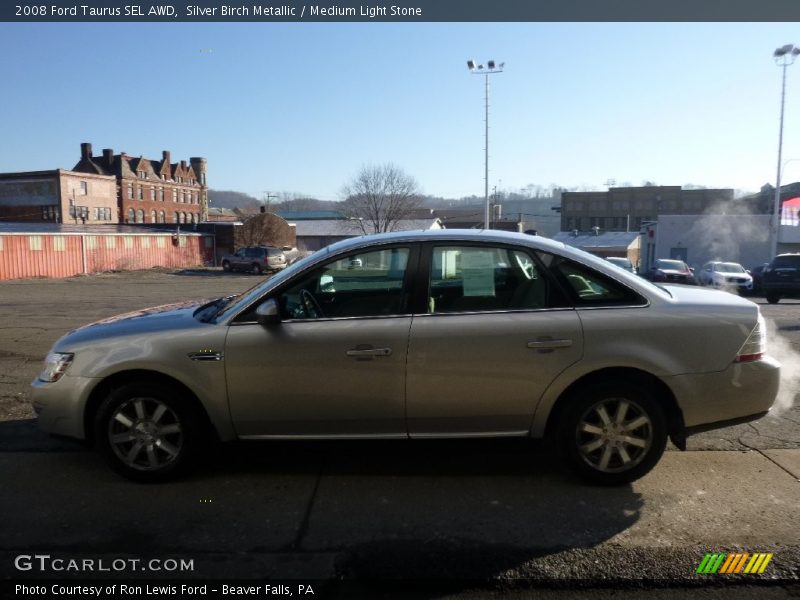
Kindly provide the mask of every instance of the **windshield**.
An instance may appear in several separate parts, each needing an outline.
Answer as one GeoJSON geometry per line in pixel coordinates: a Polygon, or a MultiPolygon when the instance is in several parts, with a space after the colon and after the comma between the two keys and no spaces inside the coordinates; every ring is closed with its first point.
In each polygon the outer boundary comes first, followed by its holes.
{"type": "Polygon", "coordinates": [[[679,270],[687,270],[687,266],[684,262],[677,260],[671,260],[661,259],[656,261],[656,268],[662,269],[679,270]]]}
{"type": "Polygon", "coordinates": [[[722,272],[733,273],[744,273],[745,269],[741,265],[737,263],[720,263],[718,267],[718,271],[722,272]]]}

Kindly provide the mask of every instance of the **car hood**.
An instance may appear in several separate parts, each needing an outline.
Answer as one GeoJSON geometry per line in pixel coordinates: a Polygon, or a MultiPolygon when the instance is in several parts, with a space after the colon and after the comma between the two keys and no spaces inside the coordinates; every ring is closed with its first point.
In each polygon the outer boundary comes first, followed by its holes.
{"type": "Polygon", "coordinates": [[[197,308],[210,300],[194,300],[157,306],[121,314],[100,320],[80,327],[68,333],[57,342],[55,350],[68,350],[74,346],[117,337],[153,332],[163,332],[173,330],[181,330],[201,325],[193,316],[197,308]]]}

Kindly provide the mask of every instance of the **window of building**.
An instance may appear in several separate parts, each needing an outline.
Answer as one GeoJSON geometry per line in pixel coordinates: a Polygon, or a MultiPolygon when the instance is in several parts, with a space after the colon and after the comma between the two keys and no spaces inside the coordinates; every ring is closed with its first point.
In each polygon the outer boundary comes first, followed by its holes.
{"type": "Polygon", "coordinates": [[[31,251],[42,251],[42,236],[37,235],[33,235],[28,237],[29,243],[29,247],[31,251]]]}
{"type": "Polygon", "coordinates": [[[150,200],[153,201],[156,199],[156,192],[154,187],[150,187],[150,200]]]}
{"type": "Polygon", "coordinates": [[[158,190],[158,197],[159,201],[163,202],[164,200],[164,191],[162,187],[159,187],[158,190]]]}
{"type": "Polygon", "coordinates": [[[42,206],[42,220],[57,220],[57,216],[58,214],[56,206],[42,206]]]}
{"type": "Polygon", "coordinates": [[[133,185],[129,183],[128,186],[128,197],[129,199],[133,199],[134,197],[134,191],[133,185]]]}
{"type": "Polygon", "coordinates": [[[111,216],[111,208],[105,208],[104,211],[104,219],[108,221],[110,221],[112,217],[111,216]]]}
{"type": "Polygon", "coordinates": [[[53,247],[54,251],[58,251],[61,252],[65,251],[66,247],[65,238],[64,236],[55,236],[51,239],[53,239],[53,247]]]}
{"type": "Polygon", "coordinates": [[[135,222],[135,212],[132,208],[128,210],[127,215],[127,222],[131,223],[135,222]]]}
{"type": "Polygon", "coordinates": [[[172,193],[172,198],[173,202],[177,202],[177,190],[173,188],[172,193]]]}
{"type": "Polygon", "coordinates": [[[143,200],[143,186],[142,188],[141,186],[137,188],[137,196],[139,200],[143,200]]]}
{"type": "Polygon", "coordinates": [[[146,174],[145,171],[139,171],[139,176],[141,179],[145,179],[146,178],[146,174]]]}
{"type": "Polygon", "coordinates": [[[165,215],[165,210],[164,212],[163,210],[159,212],[159,217],[158,222],[161,223],[165,223],[166,218],[165,215]]]}
{"type": "Polygon", "coordinates": [[[174,223],[176,223],[176,224],[180,222],[179,219],[179,214],[180,213],[176,212],[174,214],[174,223]]]}
{"type": "Polygon", "coordinates": [[[206,175],[207,174],[203,173],[201,175],[201,184],[204,185],[206,184],[206,175]]]}
{"type": "Polygon", "coordinates": [[[144,223],[144,210],[140,209],[136,211],[136,223],[144,223]]]}
{"type": "Polygon", "coordinates": [[[80,181],[80,194],[86,196],[84,195],[88,195],[88,183],[84,181],[80,181]]]}
{"type": "Polygon", "coordinates": [[[152,223],[156,223],[157,221],[157,214],[156,210],[152,210],[151,213],[151,221],[152,223]]]}

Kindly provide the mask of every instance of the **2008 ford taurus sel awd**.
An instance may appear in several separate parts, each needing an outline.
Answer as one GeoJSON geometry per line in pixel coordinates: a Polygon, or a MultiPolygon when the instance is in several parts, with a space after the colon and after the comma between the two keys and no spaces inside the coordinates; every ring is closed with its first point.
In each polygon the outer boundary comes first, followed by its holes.
{"type": "Polygon", "coordinates": [[[552,436],[567,463],[589,480],[610,484],[632,481],[647,473],[662,456],[668,436],[682,449],[689,433],[759,417],[769,410],[777,394],[780,364],[766,354],[766,327],[755,303],[720,291],[677,285],[657,286],[586,253],[540,237],[489,231],[446,230],[366,236],[341,242],[314,253],[239,296],[209,302],[158,307],[103,320],[71,332],[56,343],[33,387],[40,425],[45,431],[92,441],[114,469],[135,480],[164,480],[184,468],[208,439],[445,438],[484,436],[552,436]]]}

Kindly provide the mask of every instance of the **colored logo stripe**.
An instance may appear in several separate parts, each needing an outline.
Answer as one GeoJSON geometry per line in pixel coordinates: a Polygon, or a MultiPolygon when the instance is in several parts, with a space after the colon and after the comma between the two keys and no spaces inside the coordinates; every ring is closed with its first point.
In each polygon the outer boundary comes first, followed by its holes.
{"type": "Polygon", "coordinates": [[[762,574],[774,555],[773,553],[733,553],[729,554],[723,553],[706,553],[696,571],[699,574],[739,574],[743,573],[748,574],[762,574]]]}

